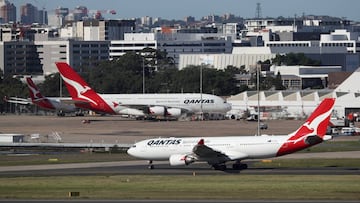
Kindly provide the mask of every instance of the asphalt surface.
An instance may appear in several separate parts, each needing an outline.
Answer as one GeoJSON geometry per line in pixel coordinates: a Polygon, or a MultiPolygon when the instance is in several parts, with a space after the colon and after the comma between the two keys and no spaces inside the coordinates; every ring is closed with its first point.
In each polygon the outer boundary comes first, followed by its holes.
{"type": "MultiPolygon", "coordinates": [[[[232,120],[214,121],[153,122],[147,121],[137,121],[116,116],[106,117],[65,117],[43,116],[26,116],[0,115],[0,133],[19,133],[28,135],[27,139],[31,140],[29,134],[40,134],[40,139],[32,140],[38,142],[53,142],[51,134],[56,131],[61,137],[61,142],[78,143],[133,143],[140,140],[155,137],[224,136],[234,136],[255,135],[257,122],[236,121],[232,120]],[[89,120],[91,123],[83,124],[84,119],[89,120]]],[[[16,166],[0,166],[0,177],[38,176],[91,175],[120,175],[125,174],[160,175],[219,175],[236,174],[281,175],[285,174],[300,175],[360,175],[360,168],[340,167],[303,168],[257,168],[252,166],[253,161],[248,161],[249,168],[245,170],[237,170],[215,171],[208,164],[198,163],[187,166],[175,167],[169,166],[168,162],[154,162],[156,168],[150,171],[147,167],[147,162],[142,160],[128,161],[70,164],[60,164],[16,166]]],[[[309,201],[305,200],[284,201],[278,200],[274,201],[260,200],[243,201],[239,200],[230,201],[226,200],[81,200],[75,199],[53,200],[0,200],[0,202],[11,202],[15,203],[32,202],[146,202],[196,202],[200,203],[227,202],[339,202],[328,200],[309,201]]],[[[287,134],[296,130],[304,121],[281,121],[267,121],[269,129],[260,132],[269,135],[287,134]]],[[[311,158],[351,158],[360,159],[360,151],[356,152],[314,153],[297,153],[285,156],[283,158],[304,158],[304,156],[311,158]]],[[[360,140],[356,137],[340,137],[333,140],[360,140]]],[[[345,201],[340,202],[360,202],[358,201],[345,201]]]]}
{"type": "MultiPolygon", "coordinates": [[[[262,168],[252,167],[252,163],[260,160],[245,161],[249,166],[249,168],[244,170],[234,170],[230,168],[224,171],[213,170],[207,163],[197,163],[186,166],[170,166],[167,161],[160,161],[154,162],[155,169],[151,170],[147,168],[147,161],[141,160],[136,161],[101,162],[85,163],[59,164],[37,165],[15,166],[4,166],[0,167],[0,176],[51,176],[74,175],[123,175],[127,174],[136,175],[140,174],[155,175],[204,175],[215,174],[219,175],[234,174],[247,174],[270,175],[354,175],[360,175],[360,168],[342,167],[330,167],[308,168],[262,168]]],[[[309,153],[302,153],[289,155],[274,159],[280,159],[284,158],[288,159],[297,158],[324,158],[349,157],[357,159],[360,159],[360,151],[354,152],[343,152],[309,153]]]]}
{"type": "MultiPolygon", "coordinates": [[[[68,143],[128,143],[133,143],[140,140],[156,137],[189,137],[234,136],[251,136],[256,134],[257,130],[257,122],[247,121],[226,120],[212,121],[140,121],[123,118],[120,116],[97,116],[75,117],[37,116],[0,115],[0,133],[17,133],[29,135],[32,134],[39,134],[41,139],[32,141],[47,142],[53,142],[52,133],[57,132],[61,138],[61,142],[68,143]],[[82,120],[89,120],[91,123],[84,124],[82,120]]],[[[294,131],[301,126],[304,121],[300,120],[271,120],[266,122],[268,125],[268,130],[261,130],[261,134],[276,135],[285,135],[294,131]]],[[[338,140],[359,140],[360,136],[336,138],[338,140]]]]}
{"type": "MultiPolygon", "coordinates": [[[[88,142],[99,143],[133,143],[140,140],[155,137],[178,137],[201,136],[205,137],[212,136],[228,136],[255,135],[256,131],[257,122],[238,121],[232,120],[208,121],[140,121],[123,118],[119,116],[65,117],[47,116],[20,116],[6,115],[0,117],[0,133],[41,134],[41,142],[53,141],[51,137],[45,136],[57,132],[61,137],[61,142],[70,143],[88,142]],[[91,123],[84,124],[82,121],[86,119],[91,123]]],[[[262,130],[262,133],[269,134],[287,134],[294,131],[300,126],[303,121],[268,121],[269,130],[262,130]]]]}

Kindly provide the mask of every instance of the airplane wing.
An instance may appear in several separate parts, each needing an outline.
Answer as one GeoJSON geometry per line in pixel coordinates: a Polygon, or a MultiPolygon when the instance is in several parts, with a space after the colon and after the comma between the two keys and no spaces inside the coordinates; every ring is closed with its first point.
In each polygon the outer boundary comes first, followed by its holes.
{"type": "Polygon", "coordinates": [[[6,102],[19,104],[28,105],[33,104],[31,100],[29,99],[14,97],[5,97],[4,99],[6,102]]]}
{"type": "Polygon", "coordinates": [[[61,103],[68,104],[90,104],[90,102],[88,101],[80,100],[76,100],[69,98],[61,98],[60,101],[61,103]]]}
{"type": "Polygon", "coordinates": [[[125,104],[119,103],[119,105],[121,105],[125,107],[139,109],[139,110],[151,107],[157,107],[172,108],[176,108],[180,109],[184,112],[191,112],[191,109],[185,108],[180,106],[174,105],[162,105],[158,104],[160,105],[154,104],[149,105],[143,104],[125,104]]]}
{"type": "Polygon", "coordinates": [[[239,160],[244,159],[248,157],[248,155],[243,153],[229,150],[230,151],[218,151],[204,144],[204,139],[201,139],[198,143],[193,149],[193,153],[200,159],[206,160],[209,162],[217,162],[235,160],[239,160]]]}

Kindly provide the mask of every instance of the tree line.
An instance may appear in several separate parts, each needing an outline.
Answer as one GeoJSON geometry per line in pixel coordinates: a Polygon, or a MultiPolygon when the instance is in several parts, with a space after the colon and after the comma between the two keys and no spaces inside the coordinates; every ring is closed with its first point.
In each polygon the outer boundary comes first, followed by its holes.
{"type": "MultiPolygon", "coordinates": [[[[254,90],[257,88],[244,85],[239,86],[235,78],[235,74],[249,74],[243,66],[239,67],[229,66],[223,70],[219,70],[206,65],[192,65],[180,70],[177,69],[172,58],[167,57],[165,52],[150,50],[144,50],[145,53],[139,54],[131,52],[111,61],[104,61],[100,62],[95,66],[74,67],[90,86],[100,93],[141,93],[144,91],[146,93],[200,93],[200,73],[202,73],[202,92],[222,96],[234,95],[247,90],[254,90]]],[[[25,98],[29,97],[27,86],[17,78],[13,78],[12,75],[0,75],[0,97],[13,96],[25,98]]],[[[69,96],[65,85],[61,82],[59,72],[45,77],[45,81],[38,85],[42,94],[50,97],[69,96]]],[[[284,56],[278,55],[271,61],[258,62],[261,64],[280,64],[291,65],[294,63],[305,63],[300,65],[310,65],[306,63],[318,63],[308,59],[302,54],[289,54],[284,56]]],[[[260,75],[260,90],[267,90],[271,88],[278,90],[285,89],[281,81],[281,75],[279,74],[275,77],[268,76],[266,77],[260,75]]],[[[2,99],[0,102],[0,113],[4,110],[5,103],[2,99]]],[[[252,79],[256,85],[256,73],[252,73],[252,79]]]]}

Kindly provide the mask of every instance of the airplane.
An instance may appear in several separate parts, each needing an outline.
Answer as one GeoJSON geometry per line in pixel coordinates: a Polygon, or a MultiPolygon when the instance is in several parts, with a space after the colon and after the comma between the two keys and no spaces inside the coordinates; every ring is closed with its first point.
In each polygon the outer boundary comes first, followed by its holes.
{"type": "Polygon", "coordinates": [[[225,113],[231,109],[231,105],[229,104],[222,98],[214,95],[197,93],[161,94],[100,94],[96,92],[65,62],[55,62],[61,76],[64,81],[69,92],[77,107],[88,109],[97,112],[101,112],[111,114],[129,115],[138,116],[161,116],[178,118],[185,113],[195,113],[199,112],[208,113],[225,113]]]}
{"type": "Polygon", "coordinates": [[[325,98],[308,118],[302,126],[294,132],[287,135],[269,136],[270,135],[252,136],[210,137],[199,137],[177,138],[176,137],[147,139],[136,143],[128,149],[127,153],[132,156],[141,159],[149,160],[149,168],[154,169],[153,160],[168,160],[171,166],[188,165],[195,162],[206,162],[217,170],[226,170],[226,162],[235,161],[232,167],[237,170],[246,169],[247,165],[240,162],[245,159],[256,159],[276,157],[292,153],[320,143],[333,138],[329,135],[326,135],[326,131],[335,102],[335,98],[325,98]]]}
{"type": "Polygon", "coordinates": [[[66,113],[75,112],[78,110],[77,109],[73,103],[71,98],[67,97],[44,97],[40,92],[38,88],[34,83],[30,77],[27,77],[26,80],[29,91],[30,97],[30,99],[28,99],[13,97],[5,98],[5,101],[12,103],[24,104],[25,105],[33,104],[43,109],[52,111],[56,111],[58,116],[64,116],[65,114],[66,113]]]}

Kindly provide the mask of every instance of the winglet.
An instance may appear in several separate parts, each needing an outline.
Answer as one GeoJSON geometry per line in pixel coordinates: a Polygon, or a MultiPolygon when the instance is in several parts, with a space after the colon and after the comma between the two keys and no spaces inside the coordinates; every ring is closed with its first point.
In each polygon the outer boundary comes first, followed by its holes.
{"type": "Polygon", "coordinates": [[[204,145],[204,139],[200,139],[197,145],[204,145]]]}

